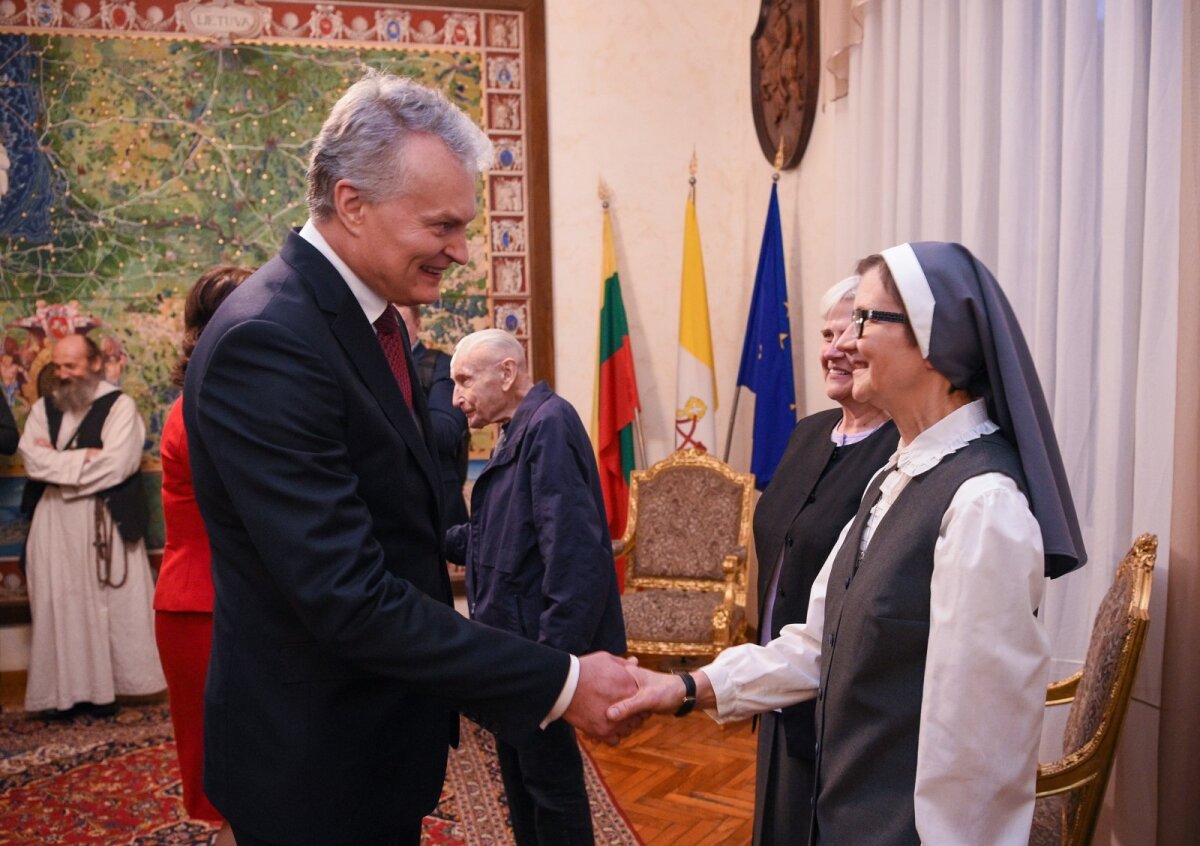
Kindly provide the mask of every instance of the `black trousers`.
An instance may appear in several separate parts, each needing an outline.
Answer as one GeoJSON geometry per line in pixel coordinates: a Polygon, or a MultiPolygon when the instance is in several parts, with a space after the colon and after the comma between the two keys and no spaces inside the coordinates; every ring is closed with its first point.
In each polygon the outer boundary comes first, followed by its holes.
{"type": "Polygon", "coordinates": [[[577,846],[594,843],[591,815],[583,774],[582,759],[573,728],[561,719],[547,726],[529,745],[517,748],[497,739],[497,748],[501,772],[510,808],[515,840],[518,846],[577,846]]]}

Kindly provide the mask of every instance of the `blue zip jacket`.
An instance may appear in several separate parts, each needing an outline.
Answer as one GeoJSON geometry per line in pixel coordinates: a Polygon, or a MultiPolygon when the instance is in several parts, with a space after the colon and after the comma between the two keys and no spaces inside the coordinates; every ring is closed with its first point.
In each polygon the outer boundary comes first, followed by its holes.
{"type": "Polygon", "coordinates": [[[467,593],[473,619],[578,655],[601,650],[623,655],[626,643],[612,550],[596,464],[588,435],[574,408],[541,381],[530,390],[510,420],[504,437],[472,490],[470,522],[450,528],[447,533],[447,558],[467,565],[467,593]]]}

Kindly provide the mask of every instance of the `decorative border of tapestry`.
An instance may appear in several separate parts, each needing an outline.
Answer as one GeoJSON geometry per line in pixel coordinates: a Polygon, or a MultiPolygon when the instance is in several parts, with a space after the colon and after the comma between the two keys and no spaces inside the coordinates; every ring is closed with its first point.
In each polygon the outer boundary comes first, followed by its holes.
{"type": "MultiPolygon", "coordinates": [[[[306,220],[305,175],[309,146],[335,99],[369,67],[384,68],[439,88],[486,129],[496,148],[495,162],[480,184],[480,214],[469,230],[469,261],[445,276],[442,299],[424,313],[422,335],[427,344],[448,350],[463,334],[492,324],[509,330],[524,343],[537,377],[553,380],[542,0],[494,0],[469,5],[439,2],[417,5],[219,0],[0,0],[0,384],[20,426],[38,395],[38,382],[56,338],[87,331],[103,347],[105,376],[136,400],[148,427],[145,470],[157,471],[158,440],[167,408],[178,393],[169,376],[178,349],[185,292],[204,270],[221,262],[257,266],[275,254],[287,231],[306,220]]],[[[16,511],[23,479],[15,459],[0,482],[0,557],[17,554],[26,528],[16,511]]],[[[0,601],[24,589],[11,565],[0,573],[0,601]]],[[[152,529],[148,546],[162,546],[161,523],[152,529]]]]}

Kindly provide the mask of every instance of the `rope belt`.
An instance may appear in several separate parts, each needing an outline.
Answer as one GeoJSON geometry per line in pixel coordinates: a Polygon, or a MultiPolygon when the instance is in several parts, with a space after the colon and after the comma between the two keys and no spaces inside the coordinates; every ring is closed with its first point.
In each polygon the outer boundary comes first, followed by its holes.
{"type": "Polygon", "coordinates": [[[112,564],[113,550],[114,521],[108,518],[107,508],[103,499],[97,495],[94,499],[94,545],[97,551],[97,574],[99,583],[103,586],[115,589],[122,587],[126,582],[128,575],[128,562],[118,583],[113,580],[112,564]]]}

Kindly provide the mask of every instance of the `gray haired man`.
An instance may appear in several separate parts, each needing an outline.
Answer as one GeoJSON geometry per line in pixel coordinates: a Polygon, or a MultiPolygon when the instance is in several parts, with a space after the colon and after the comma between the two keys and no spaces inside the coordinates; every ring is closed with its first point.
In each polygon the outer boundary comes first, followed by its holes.
{"type": "Polygon", "coordinates": [[[205,704],[205,791],[230,821],[239,844],[417,844],[422,819],[439,801],[448,746],[456,741],[459,710],[520,745],[560,716],[588,732],[614,741],[627,728],[606,720],[605,702],[635,688],[625,663],[607,654],[578,657],[464,620],[452,608],[440,532],[441,491],[426,400],[415,379],[406,337],[392,305],[415,305],[436,300],[442,273],[467,259],[466,227],[476,214],[476,177],[492,153],[487,137],[444,96],[407,80],[374,72],[350,88],[333,109],[313,147],[308,177],[309,222],[223,304],[194,351],[186,378],[184,404],[196,493],[212,544],[215,593],[213,648],[205,704]]]}

